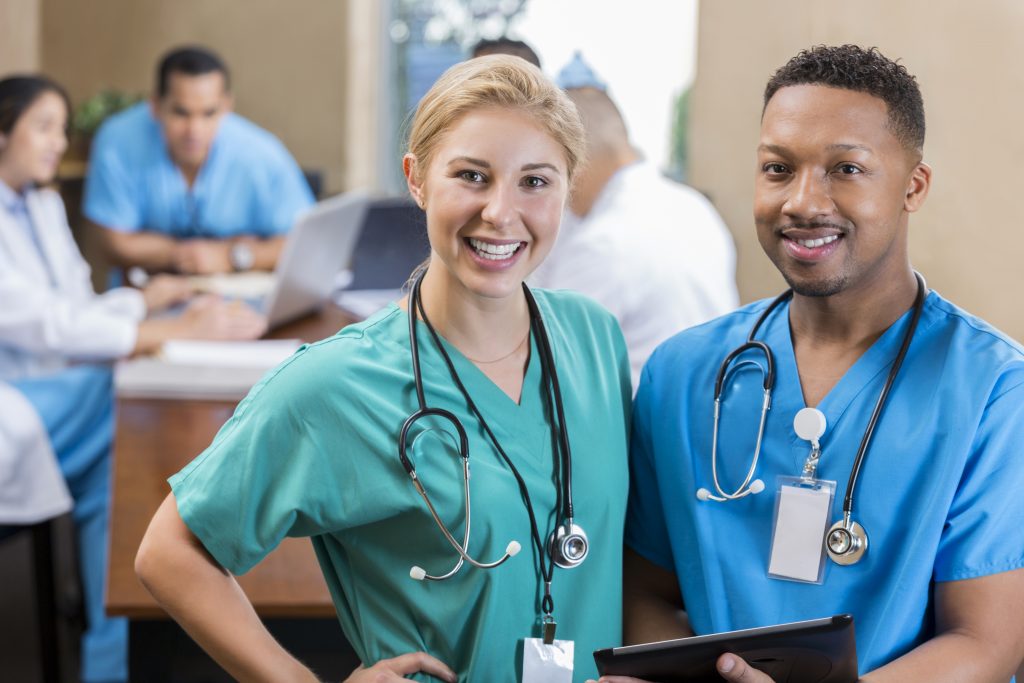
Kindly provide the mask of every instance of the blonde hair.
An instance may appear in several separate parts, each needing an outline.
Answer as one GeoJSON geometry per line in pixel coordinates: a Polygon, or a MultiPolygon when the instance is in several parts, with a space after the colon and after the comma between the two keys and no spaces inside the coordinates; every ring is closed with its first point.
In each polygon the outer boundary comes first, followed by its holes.
{"type": "Polygon", "coordinates": [[[565,153],[568,180],[570,184],[585,155],[585,132],[574,103],[537,68],[520,57],[502,54],[482,56],[457,64],[446,71],[421,100],[416,110],[409,133],[408,150],[416,159],[415,172],[418,179],[422,178],[441,139],[460,117],[472,111],[489,107],[516,109],[528,115],[562,146],[565,153]]]}

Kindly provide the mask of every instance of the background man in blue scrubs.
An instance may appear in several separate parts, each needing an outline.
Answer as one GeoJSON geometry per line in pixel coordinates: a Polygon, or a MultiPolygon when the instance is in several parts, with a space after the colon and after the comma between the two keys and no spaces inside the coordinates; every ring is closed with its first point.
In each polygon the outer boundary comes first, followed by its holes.
{"type": "Polygon", "coordinates": [[[139,266],[150,272],[210,273],[274,268],[287,231],[300,211],[313,203],[313,196],[298,165],[276,137],[233,112],[228,69],[216,54],[201,48],[181,48],[168,53],[158,65],[157,90],[151,102],[139,104],[111,118],[100,129],[93,144],[83,210],[85,217],[103,228],[107,250],[114,263],[124,267],[139,266]]]}
{"type": "MultiPolygon", "coordinates": [[[[766,88],[755,182],[754,216],[760,244],[794,291],[793,298],[770,313],[756,335],[773,349],[777,379],[755,476],[765,481],[765,492],[723,502],[697,498],[698,488],[713,488],[712,458],[713,392],[717,369],[728,352],[742,344],[768,302],[762,301],[674,337],[657,349],[643,372],[634,411],[626,559],[625,638],[632,643],[852,613],[854,617],[860,670],[864,681],[1008,681],[1024,656],[1024,459],[1024,351],[1019,344],[931,291],[922,301],[920,319],[879,419],[857,483],[853,516],[868,533],[869,547],[858,563],[842,566],[826,558],[822,583],[783,580],[768,576],[778,476],[799,476],[810,446],[794,434],[793,417],[804,406],[817,407],[827,419],[817,477],[838,482],[826,526],[841,518],[845,486],[872,411],[910,325],[918,287],[908,254],[908,218],[924,204],[932,171],[923,161],[924,109],[917,83],[904,67],[871,50],[849,46],[812,48],[795,57],[774,75],[766,88]]],[[[721,489],[732,493],[751,467],[762,399],[761,374],[752,364],[734,369],[724,391],[716,464],[721,489]]],[[[728,653],[716,662],[725,680],[760,683],[771,679],[728,653]]],[[[979,248],[986,248],[983,226],[968,226],[978,231],[979,248]]],[[[822,546],[811,534],[812,555],[822,546]]],[[[758,354],[740,357],[762,364],[758,354]]]]}

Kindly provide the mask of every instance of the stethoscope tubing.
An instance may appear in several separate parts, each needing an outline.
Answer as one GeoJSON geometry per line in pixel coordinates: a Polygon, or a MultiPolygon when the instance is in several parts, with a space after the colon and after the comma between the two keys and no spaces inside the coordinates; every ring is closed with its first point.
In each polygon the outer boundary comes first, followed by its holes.
{"type": "MultiPolygon", "coordinates": [[[[547,587],[543,600],[545,612],[551,614],[553,603],[549,590],[553,574],[553,558],[545,564],[545,550],[527,486],[518,469],[503,449],[459,377],[451,359],[425,311],[420,293],[425,271],[419,274],[414,281],[409,295],[409,333],[415,389],[419,409],[405,421],[399,439],[400,459],[445,537],[459,554],[459,563],[444,576],[425,576],[437,580],[454,575],[465,561],[481,568],[491,568],[499,565],[511,557],[507,551],[504,557],[492,563],[479,562],[467,554],[468,538],[460,545],[443,523],[427,496],[411,462],[405,452],[408,432],[414,422],[424,416],[431,414],[440,416],[452,422],[460,436],[460,454],[464,463],[464,481],[467,508],[465,522],[468,536],[470,521],[469,490],[468,437],[456,415],[442,409],[427,407],[423,387],[416,322],[417,317],[423,320],[454,382],[497,452],[509,468],[517,482],[530,522],[532,540],[536,550],[541,576],[547,587]]],[[[572,503],[571,480],[571,456],[560,390],[550,345],[540,311],[530,290],[524,282],[523,288],[537,340],[538,350],[549,401],[558,419],[557,438],[560,453],[556,461],[556,475],[559,481],[557,509],[561,510],[563,518],[569,520],[571,526],[572,503]]]]}

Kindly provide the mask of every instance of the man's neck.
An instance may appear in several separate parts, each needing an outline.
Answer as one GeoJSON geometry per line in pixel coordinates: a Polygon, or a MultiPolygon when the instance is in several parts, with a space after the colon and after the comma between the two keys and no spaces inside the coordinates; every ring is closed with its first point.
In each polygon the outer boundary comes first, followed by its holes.
{"type": "Polygon", "coordinates": [[[199,173],[202,165],[187,165],[176,163],[176,165],[184,180],[188,188],[192,188],[199,173]]]}
{"type": "Polygon", "coordinates": [[[828,297],[809,297],[796,294],[790,308],[790,323],[794,350],[806,405],[816,406],[846,372],[881,335],[913,305],[917,290],[916,279],[908,264],[905,272],[898,277],[881,279],[828,297]]]}

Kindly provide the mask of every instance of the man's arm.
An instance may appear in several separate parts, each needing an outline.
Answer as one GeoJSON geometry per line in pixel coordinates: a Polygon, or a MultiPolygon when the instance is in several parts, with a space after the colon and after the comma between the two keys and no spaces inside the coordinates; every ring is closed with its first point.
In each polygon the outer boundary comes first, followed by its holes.
{"type": "MultiPolygon", "coordinates": [[[[937,583],[935,587],[936,623],[936,636],[904,655],[876,670],[862,676],[863,683],[933,683],[937,682],[1006,683],[1014,674],[1024,657],[1024,568],[972,579],[937,583]]],[[[725,680],[740,683],[771,683],[772,679],[751,667],[740,658],[733,655],[723,655],[718,661],[718,670],[725,680]]]]}
{"type": "Polygon", "coordinates": [[[176,246],[176,240],[166,235],[150,231],[134,232],[124,232],[97,225],[97,234],[101,235],[101,240],[105,251],[112,264],[124,268],[138,266],[150,272],[166,272],[175,269],[174,257],[176,246]]]}
{"type": "Polygon", "coordinates": [[[627,547],[624,553],[624,581],[623,594],[624,644],[635,644],[684,637],[693,635],[684,608],[678,581],[675,574],[658,566],[627,547]]]}
{"type": "Polygon", "coordinates": [[[279,236],[263,239],[249,236],[222,240],[202,239],[178,240],[163,234],[150,231],[126,232],[101,227],[99,231],[103,236],[103,242],[107,253],[114,264],[124,268],[138,266],[150,272],[165,272],[174,271],[186,274],[209,274],[231,272],[234,268],[230,255],[232,246],[237,243],[246,245],[251,251],[253,257],[252,270],[273,270],[283,248],[286,236],[279,236]]]}
{"type": "Polygon", "coordinates": [[[973,579],[937,583],[935,587],[936,623],[936,636],[905,655],[863,677],[865,683],[884,683],[900,681],[960,681],[1004,683],[1012,677],[1024,657],[1024,568],[973,579]]]}

